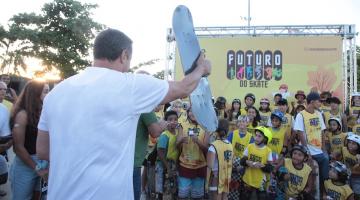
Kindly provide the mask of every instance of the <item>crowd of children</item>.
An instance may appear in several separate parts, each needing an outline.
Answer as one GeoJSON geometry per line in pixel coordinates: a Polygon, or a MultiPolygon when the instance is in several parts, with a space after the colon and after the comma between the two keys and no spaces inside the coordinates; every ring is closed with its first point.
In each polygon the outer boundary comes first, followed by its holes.
{"type": "Polygon", "coordinates": [[[342,102],[336,97],[331,97],[331,93],[326,92],[321,94],[321,105],[318,110],[323,117],[326,128],[323,133],[324,139],[324,144],[322,148],[325,154],[330,156],[329,167],[329,174],[319,185],[319,170],[316,162],[312,158],[308,147],[302,144],[300,134],[294,130],[294,124],[297,114],[307,109],[307,95],[302,91],[297,91],[294,102],[284,98],[279,94],[275,94],[272,101],[266,98],[260,100],[259,109],[255,108],[256,97],[252,94],[245,95],[244,104],[237,98],[228,103],[226,97],[218,97],[214,102],[214,108],[219,119],[218,129],[213,133],[205,132],[197,122],[191,111],[190,104],[177,100],[164,110],[164,118],[168,123],[168,129],[157,140],[156,144],[149,149],[149,154],[144,163],[144,168],[147,186],[142,189],[149,199],[295,199],[339,199],[343,200],[360,199],[360,93],[352,94],[349,109],[342,109],[342,102]]]}

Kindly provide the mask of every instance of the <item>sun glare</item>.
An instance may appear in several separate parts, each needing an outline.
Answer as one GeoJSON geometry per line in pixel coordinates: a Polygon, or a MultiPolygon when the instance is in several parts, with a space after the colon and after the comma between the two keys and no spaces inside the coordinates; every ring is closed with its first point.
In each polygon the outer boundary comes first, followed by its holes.
{"type": "Polygon", "coordinates": [[[26,70],[22,70],[24,69],[19,70],[19,74],[24,77],[28,77],[26,78],[41,80],[39,79],[46,80],[56,81],[61,79],[59,70],[55,68],[53,68],[50,70],[46,70],[46,67],[41,65],[41,60],[32,58],[26,60],[27,65],[27,69],[26,70]]]}

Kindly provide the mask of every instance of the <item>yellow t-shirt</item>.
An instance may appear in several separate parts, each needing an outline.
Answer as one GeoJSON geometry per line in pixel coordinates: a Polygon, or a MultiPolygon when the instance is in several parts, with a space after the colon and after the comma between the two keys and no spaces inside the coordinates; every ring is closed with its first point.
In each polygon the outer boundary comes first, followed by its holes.
{"type": "Polygon", "coordinates": [[[269,107],[271,111],[273,111],[279,108],[278,107],[278,106],[273,103],[272,105],[271,103],[269,107]]]}
{"type": "Polygon", "coordinates": [[[347,147],[343,147],[342,150],[343,163],[350,169],[352,169],[355,164],[357,164],[357,160],[356,155],[351,154],[348,150],[347,147]]]}
{"type": "Polygon", "coordinates": [[[179,115],[178,122],[179,123],[183,125],[186,123],[187,123],[188,119],[187,121],[187,114],[185,112],[181,112],[179,115]]]}
{"type": "Polygon", "coordinates": [[[351,106],[349,109],[349,116],[351,116],[351,115],[356,117],[357,119],[359,112],[360,114],[360,107],[358,106],[351,106]]]}
{"type": "MultiPolygon", "coordinates": [[[[186,168],[191,169],[197,169],[206,166],[206,160],[205,156],[203,152],[200,148],[191,138],[192,137],[188,137],[188,138],[187,142],[183,143],[182,146],[180,157],[179,156],[180,165],[186,168]]],[[[196,135],[200,141],[204,141],[205,136],[205,132],[199,125],[195,125],[190,123],[187,121],[183,126],[183,131],[185,135],[185,136],[189,136],[189,133],[191,131],[196,135]]]]}
{"type": "Polygon", "coordinates": [[[246,112],[245,108],[241,108],[240,111],[241,115],[247,115],[247,110],[246,112]]]}
{"type": "Polygon", "coordinates": [[[13,104],[9,101],[4,99],[2,103],[4,106],[5,104],[5,106],[8,110],[10,114],[13,104]]]}
{"type": "Polygon", "coordinates": [[[281,127],[278,129],[271,128],[269,129],[272,133],[273,137],[270,143],[267,144],[268,147],[279,156],[283,148],[286,135],[286,129],[285,127],[281,127]]]}
{"type": "Polygon", "coordinates": [[[271,112],[263,112],[259,111],[261,119],[260,122],[259,126],[267,126],[267,124],[270,118],[271,114],[271,112]]]}
{"type": "Polygon", "coordinates": [[[243,153],[245,149],[250,143],[252,136],[252,134],[248,132],[246,133],[245,137],[241,138],[240,139],[239,130],[235,130],[233,131],[232,144],[233,150],[234,152],[234,156],[242,158],[243,154],[243,153]]]}
{"type": "Polygon", "coordinates": [[[355,124],[357,125],[353,126],[352,130],[353,132],[354,133],[358,135],[360,135],[360,124],[355,124]]]}
{"type": "Polygon", "coordinates": [[[321,105],[319,109],[322,113],[329,112],[331,110],[330,106],[326,106],[322,104],[321,105]]]}
{"type": "Polygon", "coordinates": [[[347,200],[350,195],[354,193],[353,192],[349,185],[345,184],[346,185],[336,185],[330,180],[326,180],[324,183],[326,194],[332,198],[334,200],[347,200]]]}
{"type": "Polygon", "coordinates": [[[229,189],[231,178],[232,167],[233,153],[232,145],[223,141],[219,140],[217,140],[212,143],[216,151],[219,169],[218,167],[218,191],[217,191],[219,194],[223,192],[229,192],[229,189]]]}
{"type": "MultiPolygon", "coordinates": [[[[243,177],[243,181],[248,185],[253,187],[257,189],[264,190],[267,182],[267,173],[265,173],[260,169],[255,168],[251,167],[247,167],[245,171],[245,173],[243,177]]],[[[271,149],[269,147],[265,146],[261,148],[257,147],[253,142],[253,144],[249,144],[247,148],[248,152],[248,160],[255,162],[259,162],[263,164],[267,164],[268,158],[271,153],[271,149]]]]}
{"type": "Polygon", "coordinates": [[[179,156],[179,152],[176,146],[176,139],[178,132],[177,134],[177,131],[175,135],[170,132],[167,129],[166,131],[161,134],[165,134],[169,139],[167,149],[166,159],[168,160],[177,161],[179,156]]]}
{"type": "Polygon", "coordinates": [[[253,123],[249,123],[247,127],[247,132],[251,133],[254,137],[255,135],[255,128],[258,128],[256,127],[255,127],[251,124],[253,123]]]}
{"type": "Polygon", "coordinates": [[[300,193],[305,189],[308,179],[312,170],[310,166],[307,164],[305,162],[303,168],[299,170],[294,167],[292,163],[292,160],[286,157],[284,165],[286,169],[287,169],[290,176],[290,180],[288,182],[288,186],[286,190],[286,193],[287,199],[291,197],[293,198],[297,198],[300,193]]]}
{"type": "Polygon", "coordinates": [[[304,121],[305,130],[307,137],[307,141],[312,145],[320,149],[321,149],[322,145],[321,129],[320,120],[319,116],[321,115],[319,112],[315,111],[314,113],[310,113],[305,110],[301,111],[300,114],[302,114],[304,121]]]}
{"type": "Polygon", "coordinates": [[[287,133],[291,134],[289,133],[291,133],[292,123],[293,123],[292,121],[293,119],[291,115],[287,113],[285,113],[281,126],[285,128],[287,133]]]}
{"type": "Polygon", "coordinates": [[[347,135],[347,134],[342,132],[339,134],[334,134],[331,132],[326,131],[326,136],[329,142],[330,146],[330,152],[337,152],[341,153],[342,149],[344,146],[344,142],[347,135]]]}

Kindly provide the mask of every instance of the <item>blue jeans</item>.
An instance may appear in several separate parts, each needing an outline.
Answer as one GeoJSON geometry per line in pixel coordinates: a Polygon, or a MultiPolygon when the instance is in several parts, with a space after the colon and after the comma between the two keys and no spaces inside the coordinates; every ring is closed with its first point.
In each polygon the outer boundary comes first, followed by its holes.
{"type": "Polygon", "coordinates": [[[319,174],[320,184],[323,184],[324,182],[324,180],[328,179],[329,171],[329,157],[327,153],[321,153],[323,154],[314,155],[311,157],[315,160],[316,160],[319,166],[319,174]]]}
{"type": "MultiPolygon", "coordinates": [[[[11,166],[10,171],[11,193],[12,191],[12,200],[31,200],[33,195],[34,190],[35,191],[39,191],[40,189],[40,178],[37,174],[35,170],[34,170],[28,166],[17,156],[15,156],[13,163],[11,166]]],[[[35,155],[31,155],[32,159],[36,162],[38,161],[37,157],[35,155]]]]}
{"type": "Polygon", "coordinates": [[[134,196],[134,200],[138,200],[140,199],[141,191],[141,167],[134,167],[133,176],[133,188],[134,196]]]}

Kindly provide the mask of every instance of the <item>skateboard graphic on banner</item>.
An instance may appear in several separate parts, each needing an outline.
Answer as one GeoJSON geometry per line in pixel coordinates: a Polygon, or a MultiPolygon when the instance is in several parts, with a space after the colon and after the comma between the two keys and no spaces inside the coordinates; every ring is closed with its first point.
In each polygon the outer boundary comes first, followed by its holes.
{"type": "MultiPolygon", "coordinates": [[[[173,30],[175,37],[176,42],[179,52],[183,70],[185,75],[191,73],[196,67],[196,62],[200,56],[201,52],[200,46],[196,35],[194,29],[193,23],[192,16],[189,10],[186,6],[180,5],[176,7],[176,8],[173,14],[172,23],[173,30]]],[[[206,130],[212,132],[216,130],[218,123],[216,114],[213,105],[211,92],[208,80],[206,77],[202,77],[196,89],[190,94],[191,108],[194,115],[199,124],[206,130]]],[[[230,78],[232,75],[230,73],[230,78]]]]}

